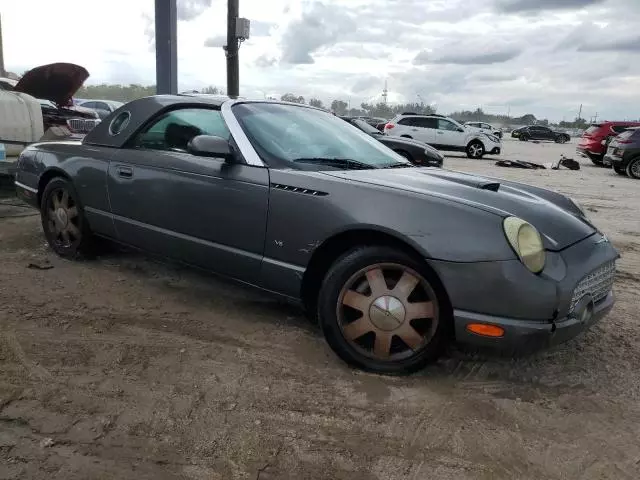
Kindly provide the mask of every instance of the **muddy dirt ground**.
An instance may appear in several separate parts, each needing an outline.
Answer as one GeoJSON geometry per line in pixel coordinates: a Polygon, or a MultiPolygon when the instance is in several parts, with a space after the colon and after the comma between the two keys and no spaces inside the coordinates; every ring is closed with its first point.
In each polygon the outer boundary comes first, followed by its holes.
{"type": "MultiPolygon", "coordinates": [[[[491,158],[481,162],[449,157],[448,168],[519,180],[556,189],[577,198],[622,253],[616,285],[617,306],[606,320],[570,343],[524,358],[510,359],[452,348],[438,363],[410,377],[390,378],[357,372],[341,363],[327,347],[319,331],[292,306],[247,289],[176,266],[167,266],[135,253],[115,251],[91,261],[73,262],[57,258],[45,246],[37,214],[4,197],[0,210],[0,479],[261,479],[604,479],[636,479],[640,477],[640,329],[638,313],[640,280],[640,183],[584,163],[581,171],[530,171],[495,167],[491,158]]],[[[572,156],[574,145],[506,143],[502,157],[548,162],[563,152],[572,156]]]]}

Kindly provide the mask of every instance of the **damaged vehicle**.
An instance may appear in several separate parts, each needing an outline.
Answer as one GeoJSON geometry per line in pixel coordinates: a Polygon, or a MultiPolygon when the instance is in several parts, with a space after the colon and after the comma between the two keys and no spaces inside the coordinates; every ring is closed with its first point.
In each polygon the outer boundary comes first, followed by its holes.
{"type": "Polygon", "coordinates": [[[134,100],[113,113],[81,140],[30,145],[18,158],[15,184],[19,197],[40,210],[43,232],[51,248],[61,256],[74,257],[95,247],[94,238],[99,236],[204,269],[300,302],[319,324],[330,346],[343,360],[366,370],[390,374],[412,372],[438,357],[447,343],[453,341],[519,352],[571,339],[604,317],[615,303],[612,289],[618,253],[573,200],[555,192],[513,182],[415,166],[371,136],[323,110],[304,105],[277,102],[164,95],[134,100]]]}
{"type": "Polygon", "coordinates": [[[69,130],[71,134],[83,135],[92,130],[100,121],[98,113],[90,109],[74,105],[72,100],[73,96],[83,84],[89,76],[88,71],[81,66],[69,63],[55,63],[37,67],[26,72],[13,87],[13,91],[25,93],[38,99],[41,105],[45,132],[52,127],[63,127],[69,130]]]}

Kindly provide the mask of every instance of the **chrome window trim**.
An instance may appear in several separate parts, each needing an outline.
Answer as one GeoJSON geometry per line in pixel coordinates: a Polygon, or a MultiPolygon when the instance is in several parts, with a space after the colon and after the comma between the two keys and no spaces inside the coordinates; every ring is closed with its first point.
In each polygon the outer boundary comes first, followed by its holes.
{"type": "Polygon", "coordinates": [[[17,181],[14,181],[14,185],[30,192],[38,194],[38,190],[36,189],[23,184],[17,181]]]}
{"type": "Polygon", "coordinates": [[[257,153],[232,111],[232,106],[240,101],[230,100],[225,102],[221,106],[221,114],[230,132],[245,160],[248,165],[262,167],[266,167],[266,166],[257,153]]]}

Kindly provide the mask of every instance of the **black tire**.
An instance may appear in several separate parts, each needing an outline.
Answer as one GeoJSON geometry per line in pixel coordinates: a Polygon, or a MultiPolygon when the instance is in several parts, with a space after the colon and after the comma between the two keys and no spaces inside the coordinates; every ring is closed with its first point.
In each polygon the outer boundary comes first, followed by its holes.
{"type": "Polygon", "coordinates": [[[626,174],[631,178],[636,179],[640,179],[640,157],[634,157],[627,165],[626,170],[626,174]]]}
{"type": "Polygon", "coordinates": [[[567,142],[568,140],[568,138],[564,135],[558,135],[555,140],[556,143],[563,144],[567,142]]]}
{"type": "Polygon", "coordinates": [[[55,177],[46,184],[41,196],[41,221],[43,230],[48,243],[57,254],[66,258],[75,258],[81,254],[86,254],[92,252],[93,238],[87,222],[77,193],[71,181],[61,177],[55,177]],[[63,228],[66,233],[61,233],[63,228]],[[60,213],[61,209],[65,213],[60,213]]]}
{"type": "Polygon", "coordinates": [[[615,172],[616,173],[623,176],[627,176],[627,172],[625,167],[621,167],[619,166],[613,165],[613,169],[615,172]]]}
{"type": "Polygon", "coordinates": [[[589,157],[593,164],[597,166],[602,167],[604,166],[603,161],[603,156],[589,156],[589,157]]]}
{"type": "MultiPolygon", "coordinates": [[[[385,374],[407,374],[420,369],[440,355],[451,337],[452,311],[445,291],[436,275],[422,262],[394,248],[379,246],[367,246],[351,250],[335,261],[324,279],[318,298],[318,317],[327,342],[337,355],[346,362],[365,370],[385,374]],[[403,305],[425,305],[431,301],[432,320],[408,317],[403,307],[403,319],[399,320],[390,309],[389,300],[390,296],[386,274],[395,272],[396,267],[398,278],[404,278],[404,272],[418,281],[410,292],[403,295],[393,294],[408,301],[415,292],[426,294],[421,303],[404,303],[396,298],[403,305]],[[384,296],[377,296],[380,291],[368,281],[367,275],[375,270],[380,272],[385,282],[384,296]],[[411,329],[412,335],[417,333],[423,343],[413,348],[403,341],[407,328],[411,329]],[[345,300],[348,294],[354,294],[363,301],[364,310],[352,309],[345,300]],[[376,319],[394,323],[388,330],[383,330],[372,321],[375,311],[382,315],[376,319]],[[357,334],[348,339],[345,329],[359,321],[363,321],[364,327],[357,329],[357,334]],[[358,278],[365,281],[361,295],[350,288],[358,278]],[[373,302],[387,299],[387,310],[375,309],[373,302]],[[419,325],[415,324],[416,319],[424,322],[429,333],[419,333],[419,325]],[[380,342],[388,346],[387,350],[378,350],[378,333],[381,333],[380,342]],[[347,319],[348,314],[355,315],[356,318],[347,319]],[[380,351],[386,351],[386,355],[379,355],[380,351]],[[344,320],[352,320],[350,324],[344,320]]],[[[400,282],[396,280],[395,288],[400,282]]]]}
{"type": "Polygon", "coordinates": [[[478,140],[473,140],[467,145],[466,149],[466,153],[469,158],[476,159],[480,159],[484,156],[486,152],[483,143],[478,140]]]}
{"type": "Polygon", "coordinates": [[[522,134],[519,136],[519,140],[521,141],[525,141],[525,142],[529,140],[529,136],[526,134],[522,134]]]}

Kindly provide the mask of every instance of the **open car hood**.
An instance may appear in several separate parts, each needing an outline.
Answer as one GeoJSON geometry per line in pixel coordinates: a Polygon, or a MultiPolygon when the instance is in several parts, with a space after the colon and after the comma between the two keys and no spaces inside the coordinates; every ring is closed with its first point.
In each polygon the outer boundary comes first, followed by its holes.
{"type": "Polygon", "coordinates": [[[19,80],[13,90],[28,94],[36,98],[49,100],[60,106],[67,106],[73,96],[89,76],[89,72],[83,67],[69,63],[52,63],[54,64],[43,65],[32,69],[25,73],[23,77],[19,80]]]}

